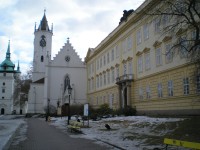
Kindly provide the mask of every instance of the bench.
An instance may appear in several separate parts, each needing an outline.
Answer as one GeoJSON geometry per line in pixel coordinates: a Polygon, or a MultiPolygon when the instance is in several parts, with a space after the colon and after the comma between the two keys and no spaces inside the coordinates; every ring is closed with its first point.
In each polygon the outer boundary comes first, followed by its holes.
{"type": "Polygon", "coordinates": [[[181,147],[187,148],[191,148],[195,150],[200,150],[200,143],[190,142],[186,141],[182,141],[178,140],[165,138],[164,140],[164,144],[166,144],[166,146],[167,144],[166,149],[169,144],[170,145],[181,147]]]}
{"type": "Polygon", "coordinates": [[[81,131],[82,123],[77,121],[72,121],[74,122],[69,122],[71,123],[67,126],[68,130],[70,130],[72,132],[79,132],[80,134],[81,131]]]}

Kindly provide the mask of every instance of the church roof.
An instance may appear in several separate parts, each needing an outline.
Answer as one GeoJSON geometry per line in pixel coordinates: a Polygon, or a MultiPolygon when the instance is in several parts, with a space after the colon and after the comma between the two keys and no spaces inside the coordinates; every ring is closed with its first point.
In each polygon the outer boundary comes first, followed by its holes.
{"type": "Polygon", "coordinates": [[[38,80],[33,83],[44,83],[44,78],[42,78],[38,80]]]}
{"type": "Polygon", "coordinates": [[[44,10],[44,15],[40,23],[38,30],[50,31],[49,28],[48,23],[45,12],[44,10]]]}

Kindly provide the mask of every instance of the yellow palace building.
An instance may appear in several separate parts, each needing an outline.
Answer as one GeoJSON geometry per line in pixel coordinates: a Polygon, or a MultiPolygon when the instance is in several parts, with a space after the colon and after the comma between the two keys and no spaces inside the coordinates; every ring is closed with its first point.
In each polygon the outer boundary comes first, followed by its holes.
{"type": "Polygon", "coordinates": [[[157,0],[146,0],[141,6],[134,11],[129,11],[125,12],[118,26],[95,48],[90,48],[87,53],[85,60],[87,67],[87,96],[89,104],[96,109],[102,104],[107,103],[109,107],[115,109],[129,107],[136,108],[138,114],[150,115],[151,114],[191,114],[200,115],[200,72],[195,71],[196,69],[195,65],[187,60],[187,54],[182,47],[173,47],[180,39],[189,38],[193,38],[194,34],[193,28],[186,28],[182,26],[170,33],[164,34],[161,29],[173,22],[177,20],[173,18],[170,19],[169,15],[157,15],[150,13],[159,7],[163,10],[168,10],[168,8],[163,1],[157,0]]]}

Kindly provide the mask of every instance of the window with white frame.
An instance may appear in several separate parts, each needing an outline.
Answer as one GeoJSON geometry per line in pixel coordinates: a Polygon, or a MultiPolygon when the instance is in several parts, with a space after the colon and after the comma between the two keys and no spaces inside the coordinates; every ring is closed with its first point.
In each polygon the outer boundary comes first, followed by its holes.
{"type": "Polygon", "coordinates": [[[165,45],[166,57],[166,63],[172,62],[173,57],[173,53],[171,48],[171,44],[167,44],[165,45]]]}
{"type": "Polygon", "coordinates": [[[149,84],[146,88],[146,98],[149,99],[151,98],[151,92],[149,84]]]}
{"type": "Polygon", "coordinates": [[[110,83],[110,71],[108,69],[107,74],[107,81],[109,85],[110,83]]]}
{"type": "Polygon", "coordinates": [[[100,87],[102,87],[102,73],[100,76],[100,87]]]}
{"type": "Polygon", "coordinates": [[[139,45],[142,41],[141,33],[141,29],[137,31],[137,36],[136,34],[137,38],[137,45],[139,45]]]}
{"type": "Polygon", "coordinates": [[[168,82],[168,96],[173,96],[173,82],[174,81],[170,80],[168,82]]]}
{"type": "Polygon", "coordinates": [[[92,78],[92,90],[94,90],[94,78],[92,78]]]}
{"type": "Polygon", "coordinates": [[[158,83],[158,96],[159,98],[163,97],[162,88],[162,83],[158,83]]]}
{"type": "Polygon", "coordinates": [[[141,54],[138,58],[138,71],[140,74],[143,70],[143,65],[142,56],[141,54]]]}
{"type": "Polygon", "coordinates": [[[103,74],[104,80],[104,87],[106,84],[106,73],[103,74]]]}
{"type": "Polygon", "coordinates": [[[162,65],[162,52],[160,47],[156,49],[156,64],[157,66],[162,65]]]}
{"type": "Polygon", "coordinates": [[[197,92],[198,93],[200,93],[200,75],[197,75],[196,80],[197,92]]]}
{"type": "Polygon", "coordinates": [[[97,76],[96,79],[97,84],[97,88],[99,88],[99,76],[97,76]]]}
{"type": "Polygon", "coordinates": [[[111,61],[114,61],[114,49],[112,49],[111,52],[111,61]]]}
{"type": "Polygon", "coordinates": [[[132,49],[132,36],[130,35],[127,39],[127,47],[128,51],[132,49]]]}
{"type": "Polygon", "coordinates": [[[158,18],[157,17],[154,21],[154,30],[156,33],[160,32],[160,19],[158,18]]]}
{"type": "Polygon", "coordinates": [[[143,88],[141,86],[139,89],[139,99],[142,100],[143,98],[143,88]]]}
{"type": "Polygon", "coordinates": [[[106,56],[105,54],[103,58],[104,66],[106,65],[106,56]]]}
{"type": "Polygon", "coordinates": [[[110,94],[109,107],[112,108],[113,108],[114,96],[114,94],[110,94]]]}
{"type": "Polygon", "coordinates": [[[122,43],[123,52],[126,53],[126,39],[124,39],[122,43]]]}
{"type": "Polygon", "coordinates": [[[92,64],[92,73],[94,73],[94,61],[92,64]]]}
{"type": "Polygon", "coordinates": [[[115,81],[115,71],[116,70],[112,69],[112,83],[116,82],[115,81]]]}
{"type": "Polygon", "coordinates": [[[127,74],[127,67],[125,62],[123,65],[124,76],[125,75],[127,74]]]}
{"type": "Polygon", "coordinates": [[[108,51],[107,53],[107,63],[111,62],[110,61],[110,56],[108,51]]]}
{"type": "Polygon", "coordinates": [[[149,28],[148,24],[145,24],[143,27],[143,32],[144,40],[147,40],[149,37],[149,28]]]}
{"type": "Polygon", "coordinates": [[[187,77],[183,79],[183,89],[184,95],[188,95],[189,93],[189,78],[187,77]]]}
{"type": "Polygon", "coordinates": [[[165,12],[167,14],[163,15],[162,16],[162,23],[163,27],[166,27],[168,24],[170,20],[169,18],[169,14],[168,16],[170,10],[168,9],[166,9],[165,12]]]}
{"type": "Polygon", "coordinates": [[[100,68],[102,68],[102,57],[100,57],[100,68]]]}
{"type": "Polygon", "coordinates": [[[116,77],[119,77],[119,67],[116,67],[116,77]]]}
{"type": "Polygon", "coordinates": [[[146,52],[148,53],[145,53],[145,69],[148,70],[151,68],[150,56],[150,52],[146,52]]]}
{"type": "Polygon", "coordinates": [[[99,70],[99,60],[98,58],[96,62],[97,66],[97,70],[99,70]]]}
{"type": "Polygon", "coordinates": [[[128,66],[129,74],[133,74],[133,72],[132,61],[131,59],[128,63],[128,66]]]}
{"type": "Polygon", "coordinates": [[[186,58],[188,55],[188,41],[186,37],[181,37],[179,43],[180,41],[180,57],[182,58],[186,58]]]}
{"type": "Polygon", "coordinates": [[[120,53],[119,50],[119,46],[117,44],[115,48],[116,54],[116,58],[118,58],[120,54],[118,53],[120,53]]]}

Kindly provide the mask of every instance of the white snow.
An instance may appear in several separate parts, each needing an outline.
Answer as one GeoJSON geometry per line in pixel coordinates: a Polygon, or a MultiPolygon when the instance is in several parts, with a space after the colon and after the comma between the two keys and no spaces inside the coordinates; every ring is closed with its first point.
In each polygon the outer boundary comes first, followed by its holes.
{"type": "Polygon", "coordinates": [[[5,115],[0,115],[0,149],[4,149],[3,148],[15,132],[19,126],[23,123],[25,123],[23,119],[13,119],[16,117],[12,115],[3,116],[5,115]]]}
{"type": "MultiPolygon", "coordinates": [[[[166,128],[164,128],[158,131],[158,133],[155,133],[154,130],[158,125],[163,124],[169,122],[176,122],[181,120],[183,119],[175,118],[154,118],[143,116],[133,116],[129,117],[118,117],[103,119],[99,121],[89,121],[89,128],[82,128],[81,131],[85,134],[73,134],[71,135],[73,138],[78,137],[95,140],[99,140],[108,143],[112,144],[127,150],[135,150],[148,149],[152,149],[156,147],[163,147],[163,143],[159,143],[156,145],[145,145],[145,141],[148,140],[148,136],[153,136],[157,137],[165,135],[167,133],[173,132],[174,131],[166,128]],[[107,131],[105,127],[105,123],[107,123],[111,126],[112,130],[107,131]]],[[[67,125],[67,118],[52,118],[52,122],[51,125],[53,125],[57,127],[66,131],[67,125]]],[[[87,122],[85,122],[85,125],[87,125],[87,122]]],[[[74,119],[76,118],[71,118],[74,119]]]]}

